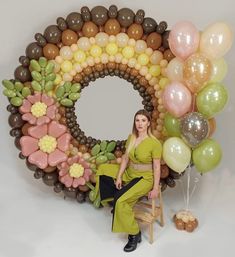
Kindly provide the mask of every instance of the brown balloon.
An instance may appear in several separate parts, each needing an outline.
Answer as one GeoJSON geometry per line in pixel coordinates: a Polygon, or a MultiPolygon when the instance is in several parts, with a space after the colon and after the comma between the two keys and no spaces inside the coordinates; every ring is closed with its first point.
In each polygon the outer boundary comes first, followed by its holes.
{"type": "Polygon", "coordinates": [[[101,26],[105,24],[105,23],[108,19],[108,10],[103,6],[98,6],[94,7],[91,11],[91,14],[92,20],[96,25],[101,26]]]}
{"type": "Polygon", "coordinates": [[[45,174],[42,179],[45,184],[49,186],[53,186],[58,179],[58,175],[57,171],[55,171],[51,173],[45,173],[45,174]]]}
{"type": "Polygon", "coordinates": [[[127,33],[129,37],[134,39],[137,40],[141,39],[141,38],[143,34],[143,29],[141,25],[139,24],[133,23],[132,26],[131,24],[127,30],[127,33]]]}
{"type": "Polygon", "coordinates": [[[71,13],[67,16],[66,21],[67,23],[69,28],[74,31],[78,32],[82,27],[84,22],[83,21],[81,14],[76,12],[73,12],[71,13]]]}
{"type": "Polygon", "coordinates": [[[96,24],[90,21],[86,22],[85,22],[84,26],[83,24],[82,31],[84,36],[90,38],[88,37],[93,37],[99,32],[98,28],[96,24]]]}
{"type": "Polygon", "coordinates": [[[78,190],[72,187],[68,187],[70,188],[65,187],[64,190],[65,197],[66,196],[72,198],[76,198],[77,191],[78,190]]]}
{"type": "Polygon", "coordinates": [[[151,49],[156,50],[161,46],[162,42],[162,38],[161,35],[155,32],[152,32],[152,33],[148,35],[146,42],[148,47],[153,48],[151,49]]]}
{"type": "Polygon", "coordinates": [[[28,59],[34,59],[38,60],[43,54],[42,47],[40,46],[35,42],[31,43],[27,46],[25,53],[26,51],[26,56],[30,58],[28,59]]]}
{"type": "Polygon", "coordinates": [[[135,20],[134,18],[135,23],[140,24],[142,24],[144,20],[145,13],[144,10],[140,9],[141,10],[138,10],[135,16],[135,20]]]}
{"type": "Polygon", "coordinates": [[[24,56],[20,56],[19,61],[22,65],[24,67],[28,67],[30,64],[30,59],[28,57],[24,56]]]}
{"type": "Polygon", "coordinates": [[[120,31],[121,27],[119,23],[116,19],[109,19],[105,24],[104,31],[105,29],[105,33],[107,33],[109,35],[117,35],[120,31]]]}
{"type": "Polygon", "coordinates": [[[55,57],[59,55],[59,49],[56,45],[48,43],[43,49],[43,53],[46,58],[50,60],[55,59],[55,57]]]}
{"type": "Polygon", "coordinates": [[[8,121],[9,125],[13,128],[21,128],[24,124],[25,122],[22,120],[21,115],[20,113],[15,113],[17,114],[11,114],[8,119],[8,121]]]}
{"type": "Polygon", "coordinates": [[[162,34],[166,31],[167,27],[168,26],[166,21],[161,21],[157,27],[156,30],[157,33],[162,34]]]}
{"type": "Polygon", "coordinates": [[[46,45],[47,41],[46,40],[41,33],[36,33],[34,39],[35,37],[35,41],[36,40],[38,45],[44,47],[46,45]]]}
{"type": "Polygon", "coordinates": [[[29,134],[28,135],[28,130],[32,125],[28,123],[25,123],[22,128],[22,132],[24,136],[28,136],[29,134]]]}
{"type": "Polygon", "coordinates": [[[162,46],[166,49],[170,48],[169,47],[169,43],[168,40],[170,32],[169,30],[167,31],[165,31],[162,35],[162,46]]]}
{"type": "Polygon", "coordinates": [[[135,15],[133,11],[131,9],[127,8],[123,8],[118,11],[117,21],[118,20],[121,26],[126,28],[130,26],[133,22],[135,15]]]}
{"type": "Polygon", "coordinates": [[[77,33],[72,30],[68,29],[62,32],[62,41],[63,45],[67,46],[71,46],[72,44],[76,44],[78,39],[78,37],[77,33]]]}
{"type": "Polygon", "coordinates": [[[63,19],[65,18],[59,17],[57,18],[57,22],[58,28],[62,31],[63,31],[67,29],[67,24],[65,20],[63,19]]]}
{"type": "Polygon", "coordinates": [[[14,74],[15,79],[21,81],[19,82],[23,82],[23,83],[31,80],[31,74],[28,68],[27,67],[19,66],[18,66],[15,71],[14,74]]]}
{"type": "Polygon", "coordinates": [[[166,59],[169,63],[174,57],[175,59],[175,57],[171,50],[170,49],[166,49],[168,50],[165,50],[163,55],[164,59],[166,59]]]}
{"type": "Polygon", "coordinates": [[[113,5],[112,4],[109,8],[108,14],[109,18],[116,18],[118,14],[118,10],[117,6],[113,5]]]}
{"type": "Polygon", "coordinates": [[[148,34],[154,32],[157,25],[156,21],[153,19],[149,17],[145,18],[144,19],[144,20],[142,24],[143,28],[145,34],[148,34]]]}
{"type": "Polygon", "coordinates": [[[59,28],[57,28],[59,27],[55,25],[51,25],[47,27],[44,32],[44,36],[49,44],[50,43],[56,44],[60,42],[61,40],[61,32],[59,28]]]}
{"type": "Polygon", "coordinates": [[[90,10],[87,6],[83,6],[81,9],[81,15],[84,22],[90,21],[91,19],[91,14],[90,10]]]}

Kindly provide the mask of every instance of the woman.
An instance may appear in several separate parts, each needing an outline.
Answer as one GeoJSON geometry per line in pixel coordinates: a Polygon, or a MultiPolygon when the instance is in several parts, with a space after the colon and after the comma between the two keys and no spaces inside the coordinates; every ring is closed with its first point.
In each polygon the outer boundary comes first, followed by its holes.
{"type": "Polygon", "coordinates": [[[141,233],[137,222],[134,217],[133,208],[138,199],[148,193],[148,198],[156,198],[158,194],[159,181],[160,177],[160,161],[162,149],[161,143],[152,135],[151,128],[151,119],[149,113],[144,110],[139,110],[135,115],[132,133],[128,138],[126,145],[126,153],[124,154],[120,165],[116,164],[103,164],[99,166],[96,176],[97,181],[96,186],[96,193],[97,197],[100,197],[102,205],[106,205],[109,201],[113,201],[113,215],[112,232],[124,232],[129,234],[127,243],[124,248],[124,251],[129,252],[134,251],[141,240],[141,233]]]}

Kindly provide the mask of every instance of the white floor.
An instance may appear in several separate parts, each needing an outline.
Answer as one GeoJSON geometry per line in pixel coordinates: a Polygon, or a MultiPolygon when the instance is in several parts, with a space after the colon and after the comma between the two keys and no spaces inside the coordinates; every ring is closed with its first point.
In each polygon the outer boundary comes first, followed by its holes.
{"type": "MultiPolygon", "coordinates": [[[[190,202],[190,208],[199,220],[199,228],[192,233],[188,233],[176,230],[171,220],[173,215],[184,206],[181,184],[178,180],[176,187],[172,189],[168,188],[163,194],[164,200],[166,225],[162,228],[155,224],[155,241],[151,246],[148,241],[147,228],[142,226],[143,240],[136,251],[130,254],[124,253],[122,249],[126,242],[126,236],[111,233],[111,216],[110,209],[104,208],[98,210],[88,203],[80,204],[74,200],[68,199],[64,200],[62,195],[54,193],[53,189],[43,184],[41,180],[35,180],[32,172],[27,169],[23,161],[18,158],[18,151],[14,146],[13,138],[9,137],[8,114],[5,110],[8,101],[0,94],[0,102],[1,118],[0,127],[1,134],[0,142],[0,257],[11,257],[22,256],[27,257],[104,256],[118,257],[123,256],[170,257],[174,256],[187,257],[209,257],[234,256],[235,218],[235,171],[233,163],[233,156],[235,141],[235,120],[234,116],[235,100],[235,79],[234,75],[235,65],[235,50],[234,46],[226,57],[229,67],[229,71],[225,81],[230,95],[230,99],[224,111],[216,117],[217,123],[217,129],[214,138],[220,143],[223,150],[223,159],[218,168],[202,177],[193,170],[192,177],[200,178],[195,192],[190,202]]],[[[170,27],[176,22],[183,19],[191,20],[201,30],[210,23],[221,20],[230,23],[234,31],[235,25],[234,0],[215,1],[211,0],[205,1],[201,0],[195,1],[148,1],[149,5],[140,0],[130,1],[98,1],[55,0],[49,1],[45,0],[37,1],[25,0],[17,1],[9,0],[0,2],[1,45],[0,50],[0,78],[11,78],[15,67],[18,65],[18,57],[23,54],[26,46],[32,40],[35,33],[43,30],[49,24],[55,23],[56,18],[60,16],[66,17],[68,13],[79,9],[84,5],[91,7],[100,4],[108,6],[115,2],[119,8],[127,6],[135,10],[143,8],[147,16],[154,17],[157,21],[164,20],[168,21],[170,27]]],[[[120,137],[124,137],[129,131],[120,131],[120,137]]],[[[186,176],[182,181],[184,188],[186,187],[186,176]]],[[[196,180],[192,178],[192,188],[196,180]]]]}

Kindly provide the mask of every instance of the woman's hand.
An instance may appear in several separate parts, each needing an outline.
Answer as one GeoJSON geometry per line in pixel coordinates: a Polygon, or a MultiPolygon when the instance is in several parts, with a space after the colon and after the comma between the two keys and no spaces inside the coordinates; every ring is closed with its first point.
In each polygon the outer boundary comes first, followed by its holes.
{"type": "Polygon", "coordinates": [[[158,196],[158,189],[155,188],[151,190],[148,194],[148,198],[151,199],[156,199],[158,196]]]}
{"type": "Polygon", "coordinates": [[[120,190],[122,187],[122,181],[121,177],[118,177],[116,180],[115,184],[116,188],[120,190]]]}

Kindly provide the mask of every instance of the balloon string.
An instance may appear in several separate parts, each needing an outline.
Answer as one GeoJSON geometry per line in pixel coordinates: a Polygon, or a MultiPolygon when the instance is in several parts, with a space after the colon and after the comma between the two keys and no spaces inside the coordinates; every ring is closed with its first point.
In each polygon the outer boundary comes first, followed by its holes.
{"type": "Polygon", "coordinates": [[[188,212],[189,208],[189,200],[190,196],[189,192],[190,182],[190,173],[191,169],[190,165],[189,165],[186,170],[187,172],[187,194],[186,209],[188,212]]]}
{"type": "Polygon", "coordinates": [[[183,194],[184,202],[185,207],[186,205],[186,196],[183,184],[181,180],[179,180],[181,187],[181,189],[183,194]]]}

